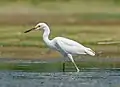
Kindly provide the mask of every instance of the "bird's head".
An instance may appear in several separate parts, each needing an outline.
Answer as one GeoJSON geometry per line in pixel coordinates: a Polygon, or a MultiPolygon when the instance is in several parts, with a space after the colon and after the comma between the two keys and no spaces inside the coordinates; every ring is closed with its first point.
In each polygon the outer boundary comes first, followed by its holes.
{"type": "Polygon", "coordinates": [[[30,29],[25,31],[24,33],[31,32],[29,31],[36,30],[40,30],[45,28],[49,26],[45,23],[38,23],[36,26],[30,29]]]}

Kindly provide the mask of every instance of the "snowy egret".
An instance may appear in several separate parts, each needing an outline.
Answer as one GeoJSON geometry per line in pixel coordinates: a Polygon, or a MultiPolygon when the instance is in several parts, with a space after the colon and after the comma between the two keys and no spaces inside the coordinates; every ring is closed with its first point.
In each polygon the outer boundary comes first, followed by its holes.
{"type": "Polygon", "coordinates": [[[72,55],[84,54],[88,54],[92,56],[96,55],[95,54],[95,52],[89,48],[84,46],[73,40],[68,39],[63,37],[55,37],[54,39],[50,40],[49,38],[50,30],[47,24],[45,23],[38,23],[35,27],[24,32],[25,33],[29,32],[33,30],[43,30],[44,31],[43,35],[43,39],[47,46],[58,51],[65,57],[67,57],[71,60],[75,67],[78,73],[80,71],[75,62],[73,59],[72,55]]]}

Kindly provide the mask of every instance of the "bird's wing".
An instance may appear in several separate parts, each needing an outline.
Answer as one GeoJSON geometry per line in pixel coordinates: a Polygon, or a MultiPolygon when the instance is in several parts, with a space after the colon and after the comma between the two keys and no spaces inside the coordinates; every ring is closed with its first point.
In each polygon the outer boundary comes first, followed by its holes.
{"type": "Polygon", "coordinates": [[[74,46],[85,47],[83,45],[73,40],[62,37],[56,37],[57,41],[59,41],[66,45],[70,46],[74,46]]]}
{"type": "Polygon", "coordinates": [[[95,56],[95,52],[91,49],[90,48],[86,48],[85,51],[86,53],[92,56],[95,56]]]}
{"type": "Polygon", "coordinates": [[[61,37],[57,37],[56,39],[55,37],[56,46],[57,48],[55,49],[58,49],[63,52],[73,54],[85,54],[84,48],[86,48],[84,46],[80,44],[75,41],[65,38],[61,37]]]}
{"type": "Polygon", "coordinates": [[[65,56],[66,56],[66,53],[63,47],[62,48],[63,43],[60,41],[56,40],[55,46],[57,50],[65,56]]]}

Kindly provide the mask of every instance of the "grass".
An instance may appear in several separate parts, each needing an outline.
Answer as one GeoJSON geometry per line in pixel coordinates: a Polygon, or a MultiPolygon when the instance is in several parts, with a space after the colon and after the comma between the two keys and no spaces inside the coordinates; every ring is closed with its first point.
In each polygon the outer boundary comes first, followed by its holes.
{"type": "MultiPolygon", "coordinates": [[[[32,57],[43,57],[47,54],[47,50],[46,46],[43,42],[42,37],[42,33],[38,32],[33,32],[26,34],[22,33],[26,30],[34,26],[36,23],[41,22],[47,22],[50,26],[52,33],[50,38],[53,38],[57,36],[61,36],[69,38],[77,41],[85,45],[92,48],[98,52],[102,50],[103,52],[107,54],[104,54],[105,56],[109,54],[114,54],[118,56],[119,52],[119,43],[120,41],[119,36],[120,38],[119,31],[120,33],[119,27],[120,21],[119,10],[120,6],[115,4],[113,0],[109,0],[109,2],[106,0],[102,1],[100,0],[94,1],[96,0],[87,1],[89,0],[83,0],[77,1],[79,0],[70,0],[65,2],[63,1],[50,1],[52,2],[46,1],[41,2],[37,0],[34,0],[35,1],[33,2],[38,2],[38,4],[30,4],[33,0],[26,0],[27,1],[19,0],[20,1],[12,0],[14,1],[10,2],[7,0],[4,1],[6,2],[1,2],[0,15],[0,51],[1,57],[16,57],[16,56],[20,58],[27,57],[27,58],[32,57]],[[108,45],[103,45],[106,41],[108,45]],[[106,49],[101,49],[104,48],[106,49]]],[[[51,55],[55,56],[59,54],[52,53],[48,56],[53,57],[51,55]]]]}
{"type": "MultiPolygon", "coordinates": [[[[120,35],[119,33],[120,31],[119,26],[94,26],[90,25],[92,26],[87,25],[75,26],[65,26],[57,25],[59,26],[50,25],[51,31],[51,35],[50,37],[51,39],[57,36],[61,36],[73,39],[79,41],[77,42],[82,42],[80,43],[88,45],[90,44],[97,45],[98,42],[105,41],[119,41],[120,39],[119,40],[120,35]]],[[[24,47],[31,46],[44,48],[45,46],[42,39],[42,32],[38,32],[34,31],[26,34],[24,33],[23,32],[28,29],[32,27],[33,26],[2,26],[0,30],[1,37],[0,35],[1,43],[0,41],[1,46],[22,46],[24,47]]]]}
{"type": "Polygon", "coordinates": [[[30,0],[24,1],[19,0],[21,1],[16,1],[12,0],[14,1],[12,2],[1,4],[0,9],[0,25],[32,25],[39,22],[43,21],[49,23],[49,24],[64,25],[82,25],[84,24],[89,25],[93,24],[94,25],[98,24],[97,25],[103,24],[102,25],[108,24],[106,25],[119,25],[120,23],[119,18],[120,20],[120,11],[119,13],[120,6],[115,4],[113,1],[114,0],[109,0],[109,2],[106,0],[107,1],[103,1],[97,0],[98,1],[92,0],[84,0],[80,1],[76,0],[75,1],[71,0],[68,2],[58,2],[60,1],[52,2],[43,2],[37,4],[39,5],[32,5],[29,3],[26,2],[30,0]],[[63,19],[65,20],[60,20],[63,19]],[[14,11],[13,9],[14,7],[14,11]]]}
{"type": "MultiPolygon", "coordinates": [[[[120,56],[120,38],[119,40],[120,34],[119,35],[120,29],[120,10],[119,12],[120,7],[119,0],[66,0],[58,0],[54,1],[46,0],[5,0],[4,1],[0,0],[0,58],[13,58],[18,59],[35,59],[42,58],[40,59],[56,58],[61,57],[59,53],[51,51],[49,53],[49,50],[42,40],[42,32],[39,32],[35,31],[25,34],[23,32],[28,29],[34,26],[36,23],[41,22],[47,22],[49,25],[51,29],[51,33],[50,37],[51,39],[57,36],[61,36],[69,38],[77,41],[82,44],[95,50],[96,54],[96,58],[100,57],[101,58],[112,58],[114,59],[115,57],[119,58],[120,56]]],[[[62,69],[60,61],[59,63],[41,64],[29,64],[31,65],[24,64],[0,63],[0,69],[24,70],[33,71],[41,71],[40,68],[50,71],[50,69],[53,69],[53,71],[61,71],[62,69]]],[[[90,68],[94,67],[105,68],[109,68],[120,67],[120,66],[119,62],[102,62],[99,61],[95,62],[77,62],[78,66],[82,68],[90,68]]],[[[68,69],[69,71],[69,66],[74,66],[70,63],[67,63],[68,69]]]]}

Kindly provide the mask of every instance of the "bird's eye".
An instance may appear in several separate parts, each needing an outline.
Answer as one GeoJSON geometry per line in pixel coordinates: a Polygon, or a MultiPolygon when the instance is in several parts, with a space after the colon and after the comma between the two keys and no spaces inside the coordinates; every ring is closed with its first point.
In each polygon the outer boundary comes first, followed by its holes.
{"type": "Polygon", "coordinates": [[[40,26],[41,25],[37,26],[40,27],[40,26]]]}

